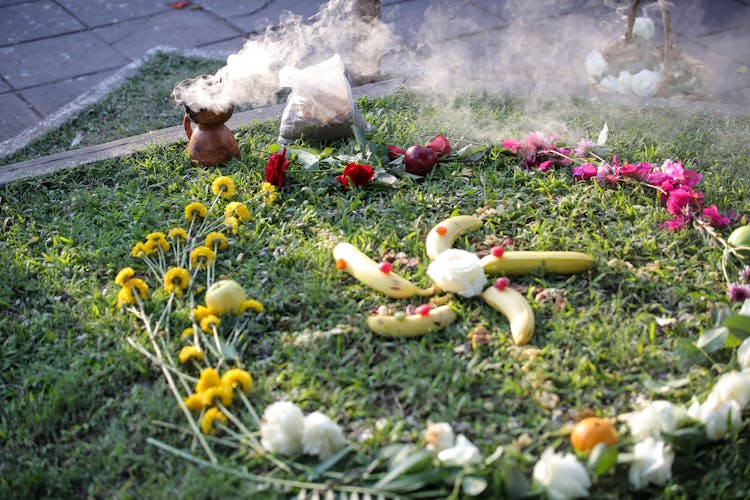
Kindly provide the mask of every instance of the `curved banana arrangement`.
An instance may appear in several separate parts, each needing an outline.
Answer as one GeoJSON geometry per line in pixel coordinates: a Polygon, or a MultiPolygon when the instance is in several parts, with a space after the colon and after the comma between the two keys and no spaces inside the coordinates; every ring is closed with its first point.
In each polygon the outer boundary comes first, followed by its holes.
{"type": "Polygon", "coordinates": [[[532,309],[529,303],[524,296],[514,289],[507,287],[501,290],[492,285],[481,294],[484,300],[492,307],[507,317],[510,324],[511,333],[513,340],[516,345],[523,345],[528,343],[532,338],[535,328],[535,317],[532,309]]]}
{"type": "Polygon", "coordinates": [[[489,275],[505,274],[510,275],[530,274],[541,270],[546,273],[559,274],[574,274],[591,269],[595,262],[593,256],[585,253],[572,251],[505,251],[500,258],[490,254],[482,258],[480,262],[485,271],[489,275]]]}
{"type": "Polygon", "coordinates": [[[433,261],[440,252],[452,247],[456,239],[466,232],[472,230],[480,228],[483,224],[478,218],[470,215],[459,215],[447,218],[432,228],[428,234],[425,243],[427,256],[433,261]]]}
{"type": "Polygon", "coordinates": [[[451,304],[446,304],[430,310],[428,314],[424,315],[418,314],[400,316],[392,315],[375,315],[367,317],[367,324],[371,330],[380,335],[391,337],[414,337],[422,335],[429,332],[441,329],[455,321],[457,317],[455,311],[451,308],[451,304]]]}
{"type": "Polygon", "coordinates": [[[391,271],[386,272],[380,269],[380,265],[349,243],[341,242],[333,250],[333,255],[338,268],[344,269],[363,284],[392,298],[409,298],[415,295],[434,295],[434,288],[424,289],[419,288],[411,282],[391,271]]]}

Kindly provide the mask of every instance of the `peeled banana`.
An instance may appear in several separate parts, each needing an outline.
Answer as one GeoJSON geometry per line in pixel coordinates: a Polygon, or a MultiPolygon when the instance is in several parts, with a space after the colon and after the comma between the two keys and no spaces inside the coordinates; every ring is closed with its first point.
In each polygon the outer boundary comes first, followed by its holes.
{"type": "Polygon", "coordinates": [[[378,334],[389,337],[414,337],[422,335],[429,332],[439,330],[452,323],[456,320],[457,316],[450,303],[430,310],[428,314],[424,315],[418,314],[396,316],[398,315],[386,315],[380,314],[367,317],[367,324],[371,330],[378,334]]]}
{"type": "Polygon", "coordinates": [[[501,290],[494,286],[490,286],[481,294],[485,301],[492,307],[507,317],[510,325],[511,334],[515,345],[523,345],[528,343],[531,339],[535,330],[535,317],[532,309],[526,298],[516,290],[506,287],[501,290]]]}
{"type": "Polygon", "coordinates": [[[380,265],[351,244],[341,242],[333,250],[333,254],[336,264],[367,286],[392,298],[409,298],[415,295],[430,295],[434,293],[434,288],[421,289],[409,281],[392,271],[386,272],[380,269],[380,265]]]}
{"type": "Polygon", "coordinates": [[[483,223],[476,217],[469,215],[460,215],[449,217],[433,227],[427,235],[425,244],[427,256],[433,261],[438,254],[447,249],[452,248],[456,239],[466,232],[472,230],[480,228],[483,223]]]}
{"type": "Polygon", "coordinates": [[[546,273],[557,274],[574,274],[591,269],[595,262],[593,256],[585,253],[572,251],[505,251],[500,258],[490,254],[482,258],[480,262],[485,271],[489,275],[505,274],[510,275],[530,274],[541,270],[546,273]]]}

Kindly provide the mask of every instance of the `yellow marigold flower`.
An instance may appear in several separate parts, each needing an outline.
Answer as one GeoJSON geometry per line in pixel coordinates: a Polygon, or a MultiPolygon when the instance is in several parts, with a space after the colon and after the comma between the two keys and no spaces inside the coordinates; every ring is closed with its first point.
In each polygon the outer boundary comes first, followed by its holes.
{"type": "Polygon", "coordinates": [[[202,305],[197,305],[193,310],[193,315],[196,322],[200,324],[203,319],[211,315],[215,315],[214,311],[206,306],[202,305]]]}
{"type": "Polygon", "coordinates": [[[157,240],[165,239],[165,234],[162,232],[151,232],[153,233],[149,233],[146,237],[146,240],[157,240]]]}
{"type": "Polygon", "coordinates": [[[250,214],[249,210],[246,205],[238,202],[230,202],[225,208],[224,212],[226,217],[235,217],[241,220],[250,220],[250,214]]]}
{"type": "Polygon", "coordinates": [[[174,293],[178,298],[182,297],[183,293],[187,288],[189,284],[190,278],[189,272],[186,269],[178,267],[174,267],[167,270],[164,276],[164,288],[167,293],[174,293]]]}
{"type": "Polygon", "coordinates": [[[218,386],[221,381],[219,373],[216,369],[212,368],[207,368],[202,370],[199,379],[198,383],[196,384],[195,391],[200,394],[211,387],[218,386]]]}
{"type": "Polygon", "coordinates": [[[215,434],[214,424],[217,420],[225,424],[227,421],[227,417],[217,408],[211,408],[206,411],[202,419],[201,424],[201,429],[204,434],[211,435],[215,434]]]}
{"type": "Polygon", "coordinates": [[[190,252],[190,258],[191,264],[193,268],[204,269],[211,263],[215,260],[215,255],[214,251],[209,248],[205,246],[199,246],[190,252]]]}
{"type": "Polygon", "coordinates": [[[203,405],[207,407],[215,405],[215,400],[218,399],[224,407],[231,405],[233,398],[233,390],[231,385],[220,383],[219,385],[213,386],[200,393],[203,399],[203,405]]]}
{"type": "Polygon", "coordinates": [[[213,249],[216,244],[216,250],[225,250],[228,246],[228,241],[226,237],[223,233],[219,232],[210,232],[206,237],[205,242],[205,246],[209,248],[213,249]]]}
{"type": "Polygon", "coordinates": [[[230,177],[224,176],[220,176],[213,181],[211,188],[213,194],[219,196],[220,194],[221,198],[228,199],[235,195],[236,189],[234,181],[230,177]]]}
{"type": "Polygon", "coordinates": [[[174,240],[185,241],[187,238],[187,234],[186,230],[180,227],[171,228],[167,235],[174,240]]]}
{"type": "Polygon", "coordinates": [[[158,240],[148,240],[143,243],[143,250],[145,254],[150,256],[155,255],[158,253],[160,246],[158,240]]]}
{"type": "Polygon", "coordinates": [[[148,289],[148,285],[143,279],[137,278],[131,278],[125,282],[125,287],[132,290],[136,290],[141,299],[145,299],[147,294],[148,289]]]}
{"type": "Polygon", "coordinates": [[[263,195],[264,200],[268,203],[273,203],[276,199],[277,195],[277,191],[276,186],[268,182],[264,182],[261,187],[261,191],[263,195]]]}
{"type": "Polygon", "coordinates": [[[181,363],[187,363],[190,359],[194,358],[199,361],[204,358],[204,352],[200,349],[194,346],[184,346],[179,353],[178,357],[181,363]]]}
{"type": "Polygon", "coordinates": [[[263,312],[264,306],[259,302],[253,299],[247,299],[242,302],[239,309],[239,314],[243,313],[249,309],[252,309],[258,313],[263,312]]]}
{"type": "Polygon", "coordinates": [[[192,202],[185,206],[184,212],[185,218],[189,221],[193,221],[197,217],[201,218],[205,218],[207,214],[207,209],[202,203],[198,202],[192,202]]]}
{"type": "Polygon", "coordinates": [[[238,218],[233,216],[228,216],[230,217],[226,217],[224,223],[225,227],[229,227],[233,234],[236,234],[238,230],[239,226],[239,220],[238,218]]]}
{"type": "Polygon", "coordinates": [[[131,251],[131,256],[138,258],[142,257],[146,252],[145,251],[143,242],[137,242],[133,247],[131,251]]]}
{"type": "Polygon", "coordinates": [[[253,380],[250,373],[241,369],[235,368],[229,370],[222,375],[221,379],[221,383],[229,386],[233,388],[240,384],[243,392],[247,392],[251,390],[253,386],[253,380]]]}
{"type": "Polygon", "coordinates": [[[124,287],[119,290],[117,298],[117,307],[120,308],[124,307],[125,305],[134,304],[135,302],[135,297],[133,293],[131,288],[127,287],[124,287]]]}
{"type": "Polygon", "coordinates": [[[193,336],[194,332],[192,327],[190,327],[184,329],[181,335],[181,339],[184,340],[189,338],[193,336]]]}
{"type": "Polygon", "coordinates": [[[135,275],[135,270],[131,267],[126,267],[121,270],[117,274],[114,281],[117,285],[124,286],[124,283],[135,275]]]}
{"type": "Polygon", "coordinates": [[[217,328],[220,324],[220,320],[216,315],[211,314],[203,318],[200,322],[200,326],[203,331],[209,333],[212,331],[212,326],[217,328]]]}
{"type": "Polygon", "coordinates": [[[204,407],[202,394],[192,394],[185,398],[184,402],[187,408],[192,411],[201,411],[204,407]]]}

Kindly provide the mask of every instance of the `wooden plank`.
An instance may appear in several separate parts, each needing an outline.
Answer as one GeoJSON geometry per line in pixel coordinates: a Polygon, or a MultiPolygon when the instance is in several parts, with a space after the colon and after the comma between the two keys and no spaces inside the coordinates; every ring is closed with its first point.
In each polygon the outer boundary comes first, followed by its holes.
{"type": "MultiPolygon", "coordinates": [[[[129,155],[155,145],[164,145],[186,140],[183,125],[176,126],[150,132],[98,145],[58,153],[8,165],[0,166],[0,185],[4,185],[20,179],[44,176],[61,170],[102,160],[129,155]]],[[[249,125],[256,121],[262,121],[280,117],[286,103],[282,103],[237,113],[227,122],[227,126],[233,130],[249,125]]],[[[353,88],[354,99],[362,97],[378,97],[390,94],[403,85],[400,80],[387,80],[353,88]]]]}

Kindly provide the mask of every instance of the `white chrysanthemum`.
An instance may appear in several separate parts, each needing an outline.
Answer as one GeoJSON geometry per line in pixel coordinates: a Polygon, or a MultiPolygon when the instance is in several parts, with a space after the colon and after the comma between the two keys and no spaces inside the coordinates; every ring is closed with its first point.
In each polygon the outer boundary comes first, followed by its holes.
{"type": "Polygon", "coordinates": [[[723,402],[733,400],[737,402],[741,408],[745,408],[750,402],[750,375],[745,372],[735,371],[725,373],[721,376],[712,389],[711,394],[715,395],[719,402],[723,402]]]}
{"type": "Polygon", "coordinates": [[[591,50],[587,55],[585,62],[585,68],[588,75],[599,80],[606,70],[608,66],[608,64],[601,53],[595,50],[591,50]]]}
{"type": "Polygon", "coordinates": [[[671,476],[671,467],[674,460],[674,453],[670,446],[666,445],[664,441],[649,437],[644,440],[636,444],[634,448],[634,457],[629,470],[629,479],[632,486],[636,489],[640,489],[651,483],[662,486],[670,480],[671,476]]]}
{"type": "Polygon", "coordinates": [[[612,75],[607,75],[599,82],[602,88],[611,92],[616,93],[620,92],[619,82],[618,78],[612,75]]]}
{"type": "Polygon", "coordinates": [[[647,17],[636,17],[634,21],[633,30],[633,35],[648,40],[653,38],[655,33],[655,26],[654,22],[651,18],[647,17]]]}
{"type": "Polygon", "coordinates": [[[476,254],[458,249],[447,249],[439,254],[428,267],[427,273],[443,291],[456,293],[465,297],[471,297],[481,293],[487,281],[484,270],[476,254]]]}
{"type": "Polygon", "coordinates": [[[455,437],[454,432],[450,424],[443,422],[439,423],[429,423],[424,433],[424,438],[427,449],[437,452],[450,448],[454,446],[455,437]]]}
{"type": "Polygon", "coordinates": [[[712,440],[717,440],[723,438],[726,433],[731,429],[738,428],[741,426],[741,409],[737,401],[733,400],[722,401],[717,398],[715,394],[711,394],[703,404],[696,401],[688,410],[688,415],[704,424],[707,437],[712,440]]]}
{"type": "Polygon", "coordinates": [[[305,454],[318,456],[321,460],[325,460],[345,446],[347,442],[342,430],[339,425],[332,421],[329,417],[318,411],[316,411],[304,417],[304,429],[302,435],[302,442],[303,450],[305,454]]]}
{"type": "Polygon", "coordinates": [[[737,359],[740,366],[744,371],[750,369],[750,337],[747,337],[737,349],[737,359]]]}
{"type": "Polygon", "coordinates": [[[633,93],[632,84],[632,76],[629,71],[622,70],[618,77],[618,91],[619,93],[628,95],[633,93]]]}
{"type": "Polygon", "coordinates": [[[463,434],[459,434],[456,439],[454,446],[444,449],[438,453],[437,457],[440,462],[449,466],[453,466],[462,467],[469,464],[476,464],[481,462],[481,454],[478,448],[467,438],[463,434]]]}
{"type": "Polygon", "coordinates": [[[304,424],[304,416],[299,407],[293,403],[284,401],[271,404],[265,410],[262,417],[260,426],[261,444],[265,450],[287,456],[299,455],[302,451],[302,435],[304,424]]]}
{"type": "Polygon", "coordinates": [[[658,91],[661,78],[660,73],[646,69],[644,69],[633,75],[630,81],[631,84],[632,92],[640,96],[647,97],[656,95],[658,91]]]}
{"type": "Polygon", "coordinates": [[[673,432],[677,427],[679,422],[685,415],[686,411],[684,407],[672,404],[670,401],[658,400],[648,404],[638,412],[631,415],[627,422],[633,437],[637,442],[648,437],[659,438],[663,432],[673,432]]]}
{"type": "Polygon", "coordinates": [[[545,488],[548,498],[555,500],[560,500],[588,496],[588,489],[591,485],[591,481],[585,468],[572,453],[557,453],[550,447],[545,450],[533,470],[533,478],[545,488]]]}

